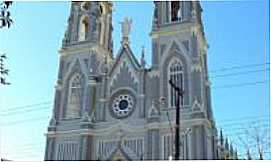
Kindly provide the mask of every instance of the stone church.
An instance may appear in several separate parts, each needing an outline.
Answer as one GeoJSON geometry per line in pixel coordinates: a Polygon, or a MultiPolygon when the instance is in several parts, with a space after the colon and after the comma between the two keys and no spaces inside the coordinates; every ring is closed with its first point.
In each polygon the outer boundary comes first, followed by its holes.
{"type": "Polygon", "coordinates": [[[179,97],[169,83],[170,79],[185,92],[181,99],[180,113],[180,159],[218,159],[217,132],[211,106],[210,82],[208,77],[207,54],[208,45],[205,38],[204,29],[201,18],[202,9],[199,1],[172,1],[154,2],[154,8],[150,34],[152,41],[152,59],[150,68],[146,68],[144,59],[145,53],[142,49],[141,59],[137,60],[130,46],[129,35],[133,21],[127,18],[121,22],[122,41],[117,53],[113,55],[112,20],[112,2],[85,2],[71,2],[71,8],[67,27],[60,51],[59,60],[59,70],[55,89],[54,106],[52,115],[46,135],[46,141],[45,160],[167,160],[175,155],[175,138],[176,98],[179,97]]]}

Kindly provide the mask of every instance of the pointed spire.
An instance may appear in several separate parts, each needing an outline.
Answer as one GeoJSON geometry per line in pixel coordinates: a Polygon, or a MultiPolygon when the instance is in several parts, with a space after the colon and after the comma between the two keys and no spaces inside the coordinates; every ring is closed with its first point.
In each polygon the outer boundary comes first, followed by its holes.
{"type": "Polygon", "coordinates": [[[105,56],[104,54],[103,60],[102,71],[103,73],[107,73],[108,71],[107,58],[106,54],[105,56]]]}
{"type": "Polygon", "coordinates": [[[229,147],[228,138],[226,136],[225,143],[225,147],[227,151],[229,151],[229,147]]]}
{"type": "Polygon", "coordinates": [[[153,30],[157,29],[158,25],[158,9],[157,2],[154,1],[154,6],[155,4],[154,8],[153,17],[152,26],[153,30]]]}
{"type": "Polygon", "coordinates": [[[224,143],[223,132],[221,128],[220,133],[220,144],[222,147],[224,143]]]}
{"type": "Polygon", "coordinates": [[[56,120],[54,114],[50,121],[50,124],[48,124],[52,127],[55,127],[56,125],[56,120]]]}
{"type": "Polygon", "coordinates": [[[225,142],[225,148],[228,152],[229,150],[229,144],[228,137],[226,137],[225,142]]]}
{"type": "Polygon", "coordinates": [[[145,48],[146,47],[142,46],[141,59],[141,64],[142,68],[145,68],[146,63],[145,60],[145,48]]]}
{"type": "Polygon", "coordinates": [[[250,155],[250,150],[248,148],[247,153],[247,160],[252,160],[251,153],[250,155]]]}
{"type": "Polygon", "coordinates": [[[238,153],[237,148],[234,153],[234,160],[238,160],[238,153]]]}
{"type": "Polygon", "coordinates": [[[261,148],[259,150],[259,160],[264,160],[263,156],[263,152],[261,148]]]}
{"type": "Polygon", "coordinates": [[[153,100],[152,103],[150,110],[149,108],[148,117],[150,118],[154,117],[158,117],[159,116],[159,112],[156,106],[155,107],[155,103],[153,100]]]}
{"type": "Polygon", "coordinates": [[[230,144],[230,157],[232,160],[234,156],[234,152],[232,144],[230,144]]]}
{"type": "Polygon", "coordinates": [[[88,122],[90,122],[90,118],[87,111],[85,111],[83,115],[83,121],[88,122]]]}

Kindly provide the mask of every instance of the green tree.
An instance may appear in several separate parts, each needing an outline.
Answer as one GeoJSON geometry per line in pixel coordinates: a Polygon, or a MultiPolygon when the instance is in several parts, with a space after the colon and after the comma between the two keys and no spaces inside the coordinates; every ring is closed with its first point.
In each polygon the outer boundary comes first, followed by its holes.
{"type": "Polygon", "coordinates": [[[13,21],[12,22],[11,15],[9,9],[9,8],[12,4],[12,1],[4,1],[0,3],[0,28],[4,28],[5,27],[10,28],[11,25],[13,21]]]}

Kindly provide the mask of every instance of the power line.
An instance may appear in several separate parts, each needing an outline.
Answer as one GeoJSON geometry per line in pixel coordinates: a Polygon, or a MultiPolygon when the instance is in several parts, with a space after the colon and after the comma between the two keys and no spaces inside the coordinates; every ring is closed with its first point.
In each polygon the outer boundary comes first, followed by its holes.
{"type": "Polygon", "coordinates": [[[268,115],[263,115],[259,116],[246,116],[238,118],[229,118],[217,120],[218,121],[228,121],[229,122],[239,120],[237,121],[244,120],[254,118],[260,118],[267,117],[271,117],[268,115]]]}
{"type": "Polygon", "coordinates": [[[220,86],[218,86],[210,87],[213,89],[222,89],[229,88],[238,87],[242,87],[252,85],[258,85],[266,83],[269,83],[269,80],[265,80],[267,81],[261,81],[253,82],[249,82],[237,84],[232,84],[220,86]]]}
{"type": "MultiPolygon", "coordinates": [[[[266,83],[269,83],[269,80],[265,80],[267,81],[250,82],[236,84],[232,84],[219,86],[214,86],[210,88],[214,89],[219,89],[234,88],[243,87],[245,86],[258,85],[266,83]]],[[[20,110],[15,110],[15,108],[28,108],[37,106],[45,104],[49,104],[51,102],[45,102],[37,104],[23,106],[19,107],[12,108],[13,110],[11,111],[15,111],[15,112],[12,112],[12,114],[16,113],[16,111],[18,111],[20,110]]],[[[8,110],[5,111],[4,111],[1,113],[8,111],[8,110]]],[[[24,109],[19,109],[22,110],[24,109]]],[[[24,113],[23,111],[22,113],[24,113]]],[[[10,111],[12,110],[9,110],[10,111]]]]}
{"type": "Polygon", "coordinates": [[[233,121],[228,120],[230,121],[218,122],[218,121],[216,122],[218,126],[224,127],[222,126],[228,126],[235,125],[237,123],[243,124],[244,123],[256,123],[256,122],[258,123],[264,121],[269,122],[269,118],[266,116],[267,117],[255,118],[257,119],[253,118],[249,119],[244,119],[237,122],[235,121],[237,120],[233,121]]]}
{"type": "Polygon", "coordinates": [[[20,113],[26,113],[35,111],[46,110],[52,110],[48,108],[51,108],[51,106],[48,107],[42,107],[37,109],[37,108],[28,109],[26,110],[20,109],[16,111],[15,110],[9,113],[0,113],[0,116],[4,116],[13,115],[20,113]]]}
{"type": "Polygon", "coordinates": [[[30,119],[22,120],[10,122],[7,122],[0,125],[3,126],[10,126],[16,124],[21,124],[27,122],[32,121],[32,122],[41,120],[45,119],[43,120],[48,119],[49,121],[50,117],[47,116],[45,117],[32,118],[30,119]]]}
{"type": "MultiPolygon", "coordinates": [[[[21,109],[19,110],[22,111],[31,107],[36,107],[42,105],[46,105],[51,103],[51,101],[45,101],[47,102],[42,102],[40,103],[23,106],[16,107],[10,108],[9,108],[6,110],[2,111],[2,113],[5,113],[11,111],[15,111],[13,114],[17,113],[16,112],[16,111],[20,111],[17,109],[21,109]]],[[[244,83],[229,85],[215,86],[211,88],[214,89],[219,89],[224,88],[222,89],[228,88],[239,87],[251,85],[256,85],[263,84],[266,82],[264,81],[260,81],[258,82],[254,82],[244,83]]],[[[224,77],[226,77],[234,75],[241,75],[246,74],[263,71],[266,70],[270,70],[268,69],[262,69],[264,70],[260,70],[250,71],[242,72],[226,74],[212,76],[211,78],[224,77]]],[[[237,69],[237,68],[241,69],[250,67],[254,67],[264,65],[269,64],[271,63],[264,63],[262,64],[253,64],[241,66],[234,66],[229,68],[225,68],[218,70],[213,70],[216,71],[224,71],[230,69],[237,69]]],[[[9,113],[7,114],[3,114],[5,115],[9,115],[9,113]]]]}
{"type": "Polygon", "coordinates": [[[257,67],[271,64],[268,62],[265,63],[253,64],[242,65],[242,66],[239,65],[226,68],[222,68],[213,70],[210,70],[209,73],[219,72],[220,71],[224,71],[236,69],[242,69],[246,68],[257,67]]]}
{"type": "Polygon", "coordinates": [[[50,104],[52,102],[50,101],[44,101],[46,102],[42,102],[28,105],[23,106],[19,106],[10,108],[7,109],[2,111],[3,112],[12,111],[16,110],[15,111],[19,109],[27,108],[32,107],[36,107],[42,105],[50,104]]]}
{"type": "Polygon", "coordinates": [[[222,78],[231,76],[244,75],[253,73],[262,72],[266,72],[271,70],[268,68],[265,69],[255,70],[248,71],[240,72],[231,73],[218,75],[210,76],[210,78],[222,78]]]}
{"type": "MultiPolygon", "coordinates": [[[[44,121],[46,119],[50,120],[50,117],[46,116],[47,117],[43,116],[42,117],[26,119],[27,120],[21,120],[9,122],[3,123],[2,126],[9,126],[17,124],[19,124],[27,122],[32,122],[36,123],[36,121],[44,121]]],[[[222,127],[223,131],[224,130],[227,128],[231,128],[231,130],[235,130],[236,129],[241,130],[238,128],[233,128],[241,125],[242,125],[246,123],[250,123],[250,124],[260,120],[255,120],[253,117],[250,121],[247,119],[246,119],[247,121],[231,123],[232,124],[226,124],[222,125],[218,124],[217,127],[222,127]]],[[[269,122],[267,120],[263,119],[261,119],[261,121],[265,120],[265,122],[269,122]]],[[[70,125],[67,123],[65,123],[65,125],[70,125]]],[[[230,121],[229,119],[228,123],[230,121]]],[[[75,123],[70,123],[73,124],[75,123]]],[[[241,119],[243,119],[242,117],[241,119]]]]}
{"type": "MultiPolygon", "coordinates": [[[[237,129],[237,128],[233,130],[226,130],[224,131],[224,135],[228,136],[239,135],[247,135],[247,132],[246,131],[252,130],[248,128],[241,128],[237,129]]],[[[267,132],[262,134],[264,134],[268,135],[268,132],[267,131],[270,129],[270,126],[266,124],[264,125],[258,126],[261,130],[259,131],[264,132],[267,132]]]]}

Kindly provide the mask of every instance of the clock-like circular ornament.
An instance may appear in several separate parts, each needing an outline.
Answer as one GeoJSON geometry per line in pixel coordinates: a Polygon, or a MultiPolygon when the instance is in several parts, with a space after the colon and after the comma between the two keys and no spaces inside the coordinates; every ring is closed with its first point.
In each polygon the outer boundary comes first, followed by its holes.
{"type": "Polygon", "coordinates": [[[134,100],[132,96],[128,94],[121,94],[117,96],[113,99],[112,105],[112,109],[113,115],[117,118],[123,118],[129,116],[132,112],[134,108],[134,104],[135,104],[134,100]]]}

